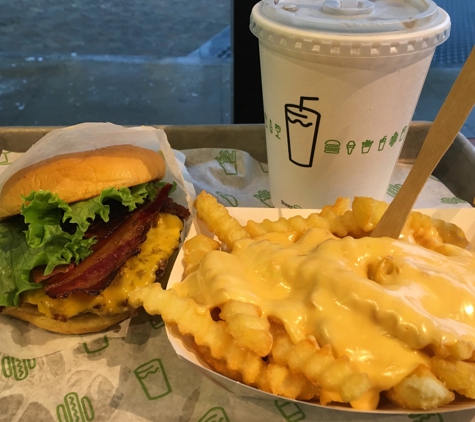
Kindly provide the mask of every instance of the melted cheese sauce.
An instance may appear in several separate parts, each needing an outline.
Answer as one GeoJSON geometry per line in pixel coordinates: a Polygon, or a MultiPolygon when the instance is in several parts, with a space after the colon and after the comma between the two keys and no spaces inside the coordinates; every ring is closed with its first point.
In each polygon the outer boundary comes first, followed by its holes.
{"type": "Polygon", "coordinates": [[[183,223],[177,216],[169,214],[159,214],[148,233],[146,241],[141,245],[141,253],[128,259],[110,285],[97,296],[88,295],[83,293],[74,293],[65,299],[54,299],[47,296],[42,289],[26,291],[22,296],[23,301],[37,306],[39,311],[52,318],[69,318],[82,313],[88,312],[100,315],[105,315],[121,313],[128,311],[126,299],[131,292],[154,282],[159,265],[160,260],[169,258],[178,247],[180,239],[180,234],[183,228],[183,223]]]}
{"type": "Polygon", "coordinates": [[[389,389],[409,374],[420,364],[428,364],[426,355],[418,350],[431,345],[440,346],[452,345],[461,340],[475,344],[475,256],[473,252],[456,247],[449,248],[450,257],[431,251],[417,245],[385,238],[339,239],[323,229],[311,229],[294,243],[284,234],[273,234],[261,239],[236,241],[232,252],[212,251],[204,257],[198,270],[173,287],[181,297],[192,297],[200,304],[211,308],[218,307],[230,299],[254,303],[262,309],[264,315],[281,319],[294,344],[313,335],[321,345],[330,343],[336,356],[347,355],[357,370],[368,373],[373,386],[372,400],[378,392],[389,389]]]}

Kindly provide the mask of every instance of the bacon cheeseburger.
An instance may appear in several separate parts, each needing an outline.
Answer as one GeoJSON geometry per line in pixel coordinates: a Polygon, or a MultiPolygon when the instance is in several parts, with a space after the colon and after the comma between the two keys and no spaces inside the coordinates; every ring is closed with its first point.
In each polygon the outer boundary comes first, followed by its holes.
{"type": "Polygon", "coordinates": [[[85,152],[60,155],[20,170],[5,183],[0,196],[0,309],[3,313],[29,322],[44,329],[65,334],[89,333],[105,329],[129,317],[127,303],[129,292],[156,281],[163,272],[170,256],[178,248],[183,222],[189,215],[188,210],[167,197],[173,185],[159,182],[165,173],[165,163],[160,154],[150,150],[130,145],[119,145],[85,152]]]}

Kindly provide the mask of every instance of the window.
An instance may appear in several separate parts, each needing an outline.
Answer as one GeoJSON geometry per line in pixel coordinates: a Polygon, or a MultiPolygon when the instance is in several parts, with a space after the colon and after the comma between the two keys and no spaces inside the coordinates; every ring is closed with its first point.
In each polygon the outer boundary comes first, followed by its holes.
{"type": "Polygon", "coordinates": [[[28,1],[5,2],[0,15],[0,125],[7,126],[69,125],[86,121],[109,121],[122,125],[161,124],[213,124],[230,122],[231,93],[230,0],[161,1],[141,0],[130,2],[119,0],[74,0],[70,1],[42,0],[28,1]]]}

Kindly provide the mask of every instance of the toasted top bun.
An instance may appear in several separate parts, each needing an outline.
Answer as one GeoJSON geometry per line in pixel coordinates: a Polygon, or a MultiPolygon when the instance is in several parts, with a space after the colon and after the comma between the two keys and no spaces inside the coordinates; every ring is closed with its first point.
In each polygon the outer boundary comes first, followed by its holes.
{"type": "Polygon", "coordinates": [[[19,214],[22,203],[22,195],[26,196],[33,191],[46,190],[57,194],[65,202],[70,203],[98,196],[104,189],[112,187],[129,187],[154,180],[162,179],[165,175],[166,165],[161,155],[151,150],[131,145],[117,145],[89,151],[59,155],[25,168],[13,175],[5,184],[0,195],[0,219],[19,214]]]}

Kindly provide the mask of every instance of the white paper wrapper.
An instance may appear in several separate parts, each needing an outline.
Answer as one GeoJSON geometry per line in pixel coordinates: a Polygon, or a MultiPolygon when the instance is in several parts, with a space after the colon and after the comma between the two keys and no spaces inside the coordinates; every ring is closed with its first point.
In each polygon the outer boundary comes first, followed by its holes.
{"type": "MultiPolygon", "coordinates": [[[[167,171],[164,181],[175,182],[179,186],[171,196],[178,202],[190,209],[195,196],[194,188],[184,167],[185,158],[183,154],[172,149],[163,130],[150,127],[143,127],[127,128],[109,123],[84,123],[75,126],[54,130],[45,136],[24,154],[2,154],[5,161],[9,161],[9,165],[0,166],[0,192],[7,180],[15,173],[21,169],[56,155],[91,150],[119,144],[129,144],[153,150],[162,152],[167,166],[167,171]]],[[[26,357],[34,358],[75,346],[80,342],[85,342],[104,337],[103,334],[91,334],[80,336],[67,336],[46,332],[9,316],[0,316],[0,353],[7,353],[20,358],[26,357]]],[[[111,328],[108,334],[110,338],[125,336],[129,322],[129,319],[111,328]]],[[[187,232],[188,226],[183,232],[187,232]]]]}
{"type": "MultiPolygon", "coordinates": [[[[186,166],[198,193],[203,189],[216,196],[219,202],[228,207],[273,207],[272,200],[270,194],[267,164],[258,162],[245,152],[237,150],[212,149],[194,149],[184,150],[186,157],[186,166]]],[[[470,204],[454,195],[444,184],[434,177],[430,177],[415,203],[414,208],[470,208],[470,204]]],[[[408,164],[398,163],[394,171],[384,201],[391,202],[407,176],[412,166],[408,164]]]]}
{"type": "Polygon", "coordinates": [[[49,133],[36,143],[24,154],[14,153],[2,154],[4,160],[0,160],[0,183],[0,193],[6,181],[15,173],[24,168],[59,154],[64,154],[92,150],[109,146],[130,144],[155,151],[162,150],[167,166],[167,174],[164,180],[175,180],[180,188],[179,192],[183,193],[186,203],[181,202],[191,208],[194,192],[193,185],[184,179],[184,159],[182,153],[172,151],[164,130],[144,126],[131,128],[127,128],[110,123],[83,123],[74,126],[58,129],[49,133]]]}
{"type": "MultiPolygon", "coordinates": [[[[466,422],[475,420],[475,410],[447,413],[419,414],[414,416],[382,414],[352,413],[281,399],[248,397],[234,394],[242,389],[235,385],[228,389],[222,388],[210,374],[203,375],[177,356],[169,341],[160,317],[150,317],[143,314],[106,332],[94,335],[68,337],[49,333],[19,322],[14,327],[13,319],[0,315],[0,421],[53,421],[74,420],[68,412],[78,408],[78,421],[214,421],[280,421],[284,422],[315,421],[454,422],[466,422]]],[[[256,162],[249,154],[241,151],[221,149],[196,149],[179,152],[170,150],[167,144],[162,150],[170,168],[174,168],[173,155],[177,157],[176,169],[184,171],[184,185],[188,191],[205,189],[216,195],[220,202],[229,207],[254,207],[253,214],[263,218],[269,211],[279,213],[283,210],[269,210],[273,203],[267,198],[268,188],[267,164],[256,162]],[[186,157],[186,168],[182,167],[186,157]]],[[[442,211],[457,223],[463,220],[461,212],[470,212],[470,205],[457,199],[440,181],[430,179],[419,199],[417,208],[451,208],[442,211]],[[448,203],[443,203],[442,198],[452,198],[448,203]]],[[[0,172],[22,155],[4,152],[0,156],[0,172]]],[[[409,169],[399,165],[402,173],[393,174],[392,184],[401,184],[409,169]]],[[[125,132],[140,131],[152,140],[154,132],[149,128],[137,128],[125,132]]],[[[95,133],[94,123],[75,126],[95,133]]],[[[180,279],[180,268],[176,266],[171,280],[180,279]]],[[[475,220],[469,228],[471,237],[475,241],[475,220]]],[[[117,130],[118,126],[98,124],[103,129],[117,130]]]]}

